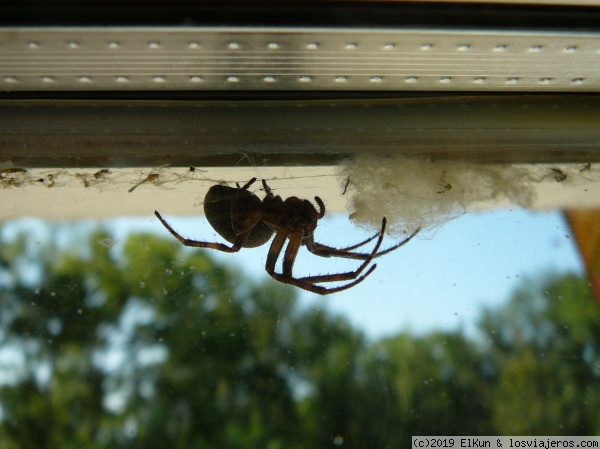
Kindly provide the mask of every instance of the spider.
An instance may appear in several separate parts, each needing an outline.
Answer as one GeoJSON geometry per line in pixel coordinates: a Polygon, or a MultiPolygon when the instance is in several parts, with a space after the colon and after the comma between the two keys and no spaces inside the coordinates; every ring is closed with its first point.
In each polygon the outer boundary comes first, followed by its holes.
{"type": "Polygon", "coordinates": [[[204,203],[204,209],[207,220],[211,225],[231,246],[222,243],[198,241],[182,237],[164,220],[158,211],[154,213],[168,231],[185,246],[208,248],[230,253],[238,252],[242,248],[251,248],[261,246],[269,241],[275,232],[275,236],[268,252],[265,269],[272,278],[282,283],[289,284],[314,293],[325,295],[348,289],[363,281],[376,267],[376,263],[367,268],[373,259],[395,250],[407,243],[419,232],[419,228],[403,241],[383,251],[379,251],[386,228],[386,219],[382,218],[381,230],[361,243],[339,249],[315,242],[313,235],[319,221],[325,214],[325,205],[319,197],[315,197],[318,211],[311,202],[293,196],[284,200],[279,196],[274,195],[266,180],[261,180],[266,196],[262,201],[248,189],[257,179],[253,178],[241,187],[236,183],[237,188],[214,184],[207,192],[204,203]],[[314,255],[322,257],[336,257],[363,260],[362,264],[354,271],[314,276],[293,277],[293,268],[299,249],[303,244],[314,255]],[[358,252],[352,251],[376,239],[378,240],[371,252],[358,252]],[[275,271],[276,263],[288,238],[288,243],[284,253],[281,274],[275,271]],[[335,287],[327,287],[316,284],[351,281],[335,287]]]}

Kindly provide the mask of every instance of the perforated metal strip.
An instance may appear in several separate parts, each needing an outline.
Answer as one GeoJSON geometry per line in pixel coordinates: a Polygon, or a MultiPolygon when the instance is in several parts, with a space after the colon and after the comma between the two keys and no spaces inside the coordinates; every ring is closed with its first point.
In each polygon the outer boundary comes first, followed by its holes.
{"type": "Polygon", "coordinates": [[[1,28],[0,33],[0,89],[7,91],[100,90],[365,90],[513,91],[580,92],[600,91],[600,34],[417,30],[318,29],[128,28],[1,28]]]}

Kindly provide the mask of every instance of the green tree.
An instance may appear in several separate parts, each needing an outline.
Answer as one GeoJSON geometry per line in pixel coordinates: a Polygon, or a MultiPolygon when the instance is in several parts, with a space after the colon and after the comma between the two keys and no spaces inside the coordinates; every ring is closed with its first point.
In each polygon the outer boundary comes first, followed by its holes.
{"type": "Polygon", "coordinates": [[[579,276],[567,275],[559,277],[550,277],[540,281],[525,281],[515,293],[507,306],[499,310],[489,310],[485,312],[480,325],[489,342],[487,346],[496,379],[493,394],[493,422],[498,434],[545,434],[583,435],[598,433],[598,405],[600,401],[600,376],[596,367],[600,359],[600,312],[593,299],[587,282],[579,276]]]}
{"type": "Polygon", "coordinates": [[[242,278],[238,271],[215,263],[209,251],[184,249],[171,240],[138,234],[130,236],[121,248],[107,248],[97,243],[107,238],[103,231],[89,237],[88,242],[65,249],[41,245],[32,253],[30,241],[23,238],[3,248],[0,294],[1,340],[3,350],[26,355],[22,370],[16,362],[4,368],[13,378],[0,386],[0,439],[15,447],[113,447],[294,448],[317,442],[332,443],[338,435],[362,435],[364,430],[353,388],[365,339],[342,320],[316,309],[297,310],[295,289],[268,280],[257,284],[242,278]],[[33,280],[26,275],[30,270],[37,273],[33,280]]]}
{"type": "Polygon", "coordinates": [[[3,271],[7,282],[0,289],[0,315],[2,319],[2,347],[7,354],[20,361],[7,367],[5,372],[13,381],[0,387],[0,400],[6,444],[21,448],[66,447],[85,444],[95,448],[104,419],[102,385],[105,375],[94,361],[95,350],[105,344],[98,328],[117,318],[118,309],[111,304],[116,298],[93,302],[95,276],[88,271],[91,260],[83,260],[69,251],[62,253],[52,244],[43,251],[33,251],[31,245],[21,238],[12,245],[3,245],[2,250],[7,269],[3,271]],[[39,280],[29,279],[26,275],[37,272],[39,280]]]}
{"type": "Polygon", "coordinates": [[[257,447],[279,447],[289,440],[295,421],[293,390],[285,365],[289,349],[288,329],[293,323],[295,293],[293,289],[275,284],[252,284],[224,266],[216,264],[205,251],[181,251],[172,242],[149,235],[133,235],[121,250],[109,249],[97,243],[106,233],[91,235],[87,244],[61,250],[51,244],[31,252],[32,245],[24,238],[2,246],[2,284],[0,288],[1,348],[15,360],[2,370],[8,380],[0,386],[0,439],[9,447],[27,448],[82,447],[154,447],[163,443],[170,447],[198,444],[202,447],[251,447],[246,442],[253,441],[257,447]],[[37,272],[33,280],[27,274],[37,272]]]}
{"type": "MultiPolygon", "coordinates": [[[[296,420],[288,364],[291,343],[285,334],[293,323],[295,293],[293,289],[271,283],[251,285],[232,270],[215,264],[206,251],[186,252],[186,258],[177,257],[171,244],[161,240],[162,249],[157,245],[148,245],[151,236],[134,236],[127,242],[125,263],[132,266],[145,265],[144,281],[131,291],[137,298],[151,298],[153,320],[138,326],[132,334],[131,348],[149,348],[157,344],[166,349],[166,361],[155,367],[153,376],[145,365],[132,368],[140,382],[134,387],[125,415],[138,428],[133,447],[218,447],[222,448],[251,447],[288,447],[296,420]]],[[[129,274],[132,280],[140,277],[129,274]]]]}
{"type": "Polygon", "coordinates": [[[489,399],[489,383],[485,373],[485,358],[476,345],[458,332],[433,333],[420,337],[407,334],[402,334],[377,342],[372,349],[371,363],[379,366],[382,378],[387,379],[392,395],[388,401],[392,404],[388,419],[388,429],[387,446],[398,447],[409,445],[411,435],[485,435],[490,434],[489,417],[491,413],[489,399]]]}
{"type": "Polygon", "coordinates": [[[21,237],[0,247],[0,360],[5,361],[0,367],[0,441],[2,449],[86,447],[97,448],[300,448],[311,447],[378,448],[407,446],[412,435],[555,434],[593,434],[599,432],[600,376],[600,316],[583,279],[570,275],[523,282],[506,306],[483,312],[480,339],[471,339],[459,332],[434,332],[420,336],[402,333],[372,343],[343,319],[316,308],[298,308],[295,289],[268,280],[258,283],[247,280],[235,269],[214,262],[210,251],[186,249],[174,241],[147,234],[133,234],[123,244],[108,248],[97,243],[106,240],[106,232],[98,232],[66,249],[21,237]]]}

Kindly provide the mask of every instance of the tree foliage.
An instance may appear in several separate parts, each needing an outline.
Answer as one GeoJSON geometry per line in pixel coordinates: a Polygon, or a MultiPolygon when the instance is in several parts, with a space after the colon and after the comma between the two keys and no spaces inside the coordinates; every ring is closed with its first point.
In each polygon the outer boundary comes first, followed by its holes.
{"type": "Polygon", "coordinates": [[[598,408],[600,401],[600,311],[592,297],[588,283],[583,279],[572,274],[535,281],[525,281],[504,309],[485,311],[481,324],[484,334],[489,337],[488,351],[494,358],[496,377],[494,392],[493,423],[500,434],[582,435],[599,431],[598,408]]]}
{"type": "Polygon", "coordinates": [[[541,282],[525,282],[505,307],[483,312],[480,339],[467,338],[459,332],[437,332],[418,337],[404,332],[372,343],[343,319],[315,308],[298,308],[294,289],[268,280],[258,283],[245,279],[236,269],[216,263],[207,251],[182,249],[172,242],[147,234],[132,234],[122,246],[109,248],[98,244],[107,234],[100,231],[73,248],[38,245],[23,237],[0,247],[0,440],[4,449],[81,447],[98,448],[226,448],[405,447],[412,435],[591,434],[599,432],[600,376],[600,316],[584,281],[576,276],[549,277],[541,282]]]}

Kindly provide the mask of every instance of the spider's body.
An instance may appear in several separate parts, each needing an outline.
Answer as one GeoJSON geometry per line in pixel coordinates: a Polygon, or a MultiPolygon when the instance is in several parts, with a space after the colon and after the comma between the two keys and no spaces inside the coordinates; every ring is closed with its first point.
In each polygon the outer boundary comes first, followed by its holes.
{"type": "Polygon", "coordinates": [[[285,200],[273,194],[266,182],[262,181],[266,196],[262,201],[247,189],[257,180],[253,178],[242,187],[233,188],[221,185],[212,186],[205,197],[204,208],[207,219],[211,225],[231,246],[218,243],[197,241],[183,238],[155,211],[156,215],[165,227],[185,246],[210,248],[226,252],[236,252],[245,247],[250,248],[260,246],[268,242],[275,233],[267,258],[266,271],[276,280],[319,294],[328,294],[347,289],[364,280],[375,268],[375,263],[365,273],[361,274],[374,258],[394,250],[408,242],[420,230],[418,229],[402,242],[386,250],[378,252],[384,236],[386,221],[384,217],[380,232],[361,243],[342,249],[337,249],[315,242],[313,236],[318,220],[325,215],[325,203],[318,197],[314,197],[319,209],[315,208],[311,202],[294,197],[290,197],[285,200]],[[321,257],[339,257],[356,259],[365,261],[355,270],[350,272],[298,278],[293,277],[292,270],[299,248],[304,244],[310,252],[321,257]],[[369,253],[352,252],[365,244],[377,238],[375,248],[369,253]],[[289,238],[289,242],[285,250],[281,273],[275,272],[275,266],[285,243],[289,238]],[[351,282],[332,288],[316,285],[320,283],[347,281],[351,282]]]}
{"type": "Polygon", "coordinates": [[[231,187],[220,185],[215,185],[210,188],[205,198],[204,205],[205,216],[213,228],[228,242],[234,244],[240,239],[242,243],[241,247],[252,248],[260,246],[269,241],[274,231],[262,222],[262,201],[254,194],[245,189],[231,187]]]}

